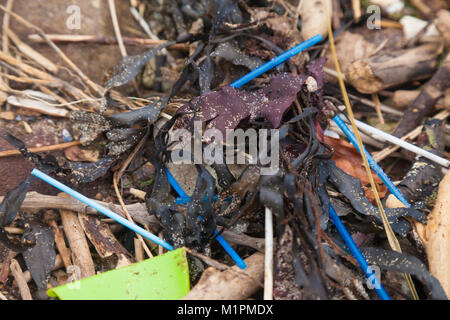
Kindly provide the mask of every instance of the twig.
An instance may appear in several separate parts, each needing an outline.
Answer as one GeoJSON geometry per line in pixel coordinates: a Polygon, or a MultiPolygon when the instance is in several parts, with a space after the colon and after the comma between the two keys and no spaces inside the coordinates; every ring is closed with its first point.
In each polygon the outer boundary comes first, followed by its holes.
{"type": "Polygon", "coordinates": [[[352,6],[354,18],[355,21],[359,21],[359,20],[361,16],[361,5],[360,0],[352,0],[352,6]]]}
{"type": "Polygon", "coordinates": [[[26,280],[23,272],[18,262],[14,259],[11,260],[10,268],[13,275],[15,279],[20,292],[21,296],[23,300],[33,300],[31,294],[31,293],[26,280]]]}
{"type": "MultiPolygon", "coordinates": [[[[93,43],[109,45],[113,45],[118,44],[117,38],[110,36],[82,35],[60,34],[47,34],[47,37],[56,43],[93,43]]],[[[140,38],[130,37],[122,37],[123,41],[125,45],[141,46],[152,47],[160,45],[169,41],[165,40],[157,40],[140,38]]],[[[188,51],[189,49],[187,45],[183,43],[175,44],[168,47],[173,50],[177,50],[188,51]]],[[[30,34],[28,37],[29,40],[36,43],[46,43],[39,35],[35,34],[30,34]]]]}
{"type": "MultiPolygon", "coordinates": [[[[79,266],[81,273],[81,277],[83,278],[95,275],[95,269],[91,254],[90,255],[89,245],[82,227],[78,217],[78,214],[74,212],[66,210],[60,210],[61,219],[68,242],[74,257],[73,261],[75,265],[79,266]]],[[[64,193],[60,193],[59,196],[62,197],[69,197],[64,193]]]]}
{"type": "Polygon", "coordinates": [[[108,0],[108,3],[110,11],[113,24],[114,30],[119,47],[122,57],[126,57],[128,55],[125,47],[124,44],[119,24],[116,11],[115,1],[113,0],[108,0]]]}
{"type": "MultiPolygon", "coordinates": [[[[118,187],[118,184],[124,172],[133,159],[137,153],[142,147],[147,139],[149,131],[148,131],[122,165],[119,171],[114,173],[113,180],[113,184],[116,195],[122,208],[125,213],[127,218],[130,222],[134,223],[134,222],[126,207],[121,194],[118,187]]],[[[150,258],[154,258],[150,250],[145,242],[143,238],[140,234],[136,233],[137,237],[141,243],[145,251],[150,258]]]]}
{"type": "Polygon", "coordinates": [[[0,300],[8,301],[6,300],[8,300],[6,296],[4,296],[0,291],[0,300]]]}
{"type": "Polygon", "coordinates": [[[143,246],[139,239],[138,238],[134,238],[134,239],[135,257],[137,262],[143,261],[144,259],[144,253],[143,246]]]}
{"type": "Polygon", "coordinates": [[[18,36],[11,30],[6,31],[6,32],[9,37],[14,43],[20,52],[21,52],[28,57],[36,62],[43,67],[49,71],[53,73],[55,73],[58,71],[58,67],[56,65],[41,54],[20,40],[18,36]]]}
{"type": "MultiPolygon", "coordinates": [[[[160,40],[151,30],[148,24],[141,16],[137,10],[133,6],[132,8],[131,6],[130,11],[133,16],[138,22],[142,28],[149,37],[150,38],[154,40],[160,40]]],[[[169,63],[173,65],[175,64],[175,60],[172,56],[167,50],[166,48],[162,49],[160,52],[167,56],[167,59],[169,63]]]]}
{"type": "MultiPolygon", "coordinates": [[[[10,17],[9,13],[5,13],[3,18],[2,35],[2,52],[6,54],[9,52],[9,39],[7,35],[7,31],[9,30],[10,21],[10,17]]],[[[6,7],[8,10],[12,10],[14,4],[14,0],[8,0],[6,4],[6,7]]],[[[8,86],[8,82],[6,79],[6,83],[8,86]]]]}
{"type": "MultiPolygon", "coordinates": [[[[44,195],[34,192],[28,192],[21,207],[22,210],[35,212],[44,209],[60,209],[89,214],[98,214],[98,212],[87,205],[75,199],[44,195]]],[[[145,204],[141,203],[137,203],[135,204],[127,205],[126,208],[135,221],[141,224],[149,227],[156,232],[160,230],[160,225],[155,216],[148,214],[145,204]]],[[[108,208],[123,217],[126,217],[120,205],[98,201],[94,201],[101,205],[108,208]]],[[[0,203],[5,197],[0,196],[0,203]]]]}
{"type": "Polygon", "coordinates": [[[0,271],[0,282],[2,283],[6,283],[9,274],[10,268],[10,262],[13,257],[14,259],[15,253],[9,249],[8,254],[4,260],[3,263],[2,267],[0,271]]]}
{"type": "Polygon", "coordinates": [[[273,300],[273,224],[272,211],[266,207],[265,210],[265,261],[264,284],[264,300],[273,300]]]}
{"type": "MultiPolygon", "coordinates": [[[[390,147],[383,150],[379,152],[374,153],[373,157],[376,162],[379,162],[387,157],[396,151],[401,147],[397,145],[394,146],[390,147]]],[[[407,134],[402,137],[401,140],[414,139],[421,133],[423,126],[424,125],[421,125],[407,134]]],[[[444,110],[439,113],[432,118],[442,120],[446,119],[450,114],[450,112],[446,110],[444,110]]]]}
{"type": "Polygon", "coordinates": [[[53,219],[49,224],[51,225],[54,231],[55,237],[55,243],[58,250],[62,258],[64,265],[66,268],[67,271],[70,265],[71,267],[72,265],[71,256],[70,251],[66,246],[64,239],[64,236],[58,225],[53,219]]]}
{"type": "MultiPolygon", "coordinates": [[[[55,145],[39,147],[31,148],[27,149],[32,153],[45,152],[64,149],[74,146],[80,145],[82,143],[79,141],[74,141],[72,142],[64,143],[55,145]]],[[[4,151],[0,151],[0,158],[5,157],[17,155],[21,154],[19,150],[8,150],[4,151]]]]}
{"type": "MultiPolygon", "coordinates": [[[[4,53],[8,53],[9,49],[9,39],[7,35],[7,31],[9,30],[10,20],[10,14],[6,11],[3,18],[2,35],[2,50],[4,53]]],[[[7,0],[6,8],[11,11],[14,4],[14,0],[7,0]]]]}
{"type": "Polygon", "coordinates": [[[357,127],[364,131],[371,134],[373,138],[391,142],[392,143],[398,145],[398,146],[415,153],[433,161],[441,165],[442,166],[447,167],[450,165],[450,161],[425,150],[407,142],[401,139],[386,133],[383,131],[376,128],[370,126],[360,121],[355,120],[357,127]]]}
{"type": "Polygon", "coordinates": [[[229,230],[223,230],[221,233],[224,238],[229,242],[236,245],[240,245],[249,247],[254,249],[262,253],[265,251],[265,239],[261,238],[257,238],[248,236],[244,234],[238,234],[229,230]]]}
{"type": "Polygon", "coordinates": [[[380,124],[384,124],[385,122],[381,111],[380,106],[381,103],[377,94],[372,94],[372,99],[375,106],[376,112],[380,122],[380,124]]]}
{"type": "Polygon", "coordinates": [[[2,5],[0,5],[0,9],[9,14],[13,17],[19,22],[27,27],[32,29],[40,35],[52,49],[54,49],[56,52],[71,69],[74,70],[77,75],[92,89],[98,94],[103,95],[103,89],[88,78],[59,48],[50,40],[40,28],[33,24],[29,22],[17,14],[6,8],[2,5]]]}

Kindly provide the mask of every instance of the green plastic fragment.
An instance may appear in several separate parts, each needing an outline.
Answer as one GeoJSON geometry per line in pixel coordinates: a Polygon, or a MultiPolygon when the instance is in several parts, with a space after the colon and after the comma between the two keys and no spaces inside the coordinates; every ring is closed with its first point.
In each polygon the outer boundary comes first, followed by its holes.
{"type": "Polygon", "coordinates": [[[190,290],[189,272],[185,249],[180,248],[160,256],[114,270],[109,271],[87,278],[61,286],[50,289],[46,292],[50,297],[54,297],[62,300],[177,300],[183,298],[190,290]]]}

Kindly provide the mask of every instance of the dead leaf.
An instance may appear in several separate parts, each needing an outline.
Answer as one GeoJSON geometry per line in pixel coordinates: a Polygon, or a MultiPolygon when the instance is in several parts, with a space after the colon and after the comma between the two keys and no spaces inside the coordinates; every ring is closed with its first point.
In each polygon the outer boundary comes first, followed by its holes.
{"type": "Polygon", "coordinates": [[[99,159],[99,152],[97,151],[85,149],[81,149],[81,148],[77,146],[73,146],[64,150],[65,157],[69,160],[71,161],[80,162],[97,162],[99,159]]]}
{"type": "MultiPolygon", "coordinates": [[[[336,139],[328,136],[324,136],[324,142],[333,148],[335,152],[332,158],[340,169],[352,176],[359,179],[365,191],[366,196],[373,204],[375,200],[373,193],[370,187],[370,182],[363,164],[363,160],[359,153],[352,144],[349,143],[340,139],[336,139]]],[[[379,177],[372,171],[372,175],[374,179],[380,198],[384,198],[388,190],[379,177]]]]}

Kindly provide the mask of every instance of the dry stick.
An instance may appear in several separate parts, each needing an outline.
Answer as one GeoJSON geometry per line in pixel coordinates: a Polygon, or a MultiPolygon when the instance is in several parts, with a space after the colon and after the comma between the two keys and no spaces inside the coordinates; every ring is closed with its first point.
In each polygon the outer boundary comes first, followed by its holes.
{"type": "MultiPolygon", "coordinates": [[[[400,148],[401,147],[396,145],[391,147],[390,147],[381,151],[377,152],[373,154],[373,157],[376,162],[378,162],[386,158],[400,148]]],[[[402,137],[400,138],[403,140],[411,139],[411,140],[416,138],[417,137],[418,137],[422,130],[423,126],[424,125],[421,125],[402,137]]],[[[445,120],[450,114],[450,112],[446,110],[444,110],[439,113],[432,118],[433,119],[445,120]]]]}
{"type": "MultiPolygon", "coordinates": [[[[5,13],[3,19],[3,25],[2,32],[3,30],[2,39],[2,50],[5,54],[9,52],[9,39],[6,33],[9,29],[10,21],[10,15],[7,13],[5,13]]],[[[13,4],[14,4],[14,0],[8,0],[6,6],[8,10],[12,10],[13,4]]],[[[6,79],[6,85],[8,85],[8,81],[6,79]]]]}
{"type": "MultiPolygon", "coordinates": [[[[6,11],[3,18],[3,23],[2,30],[3,34],[2,35],[2,50],[4,53],[8,53],[9,49],[9,39],[6,33],[9,29],[10,21],[10,14],[6,11]]],[[[12,10],[12,8],[14,4],[14,0],[8,0],[6,6],[7,10],[12,10]]]]}
{"type": "MultiPolygon", "coordinates": [[[[82,35],[58,34],[47,34],[47,37],[51,40],[56,43],[92,43],[109,45],[113,45],[118,44],[117,38],[110,36],[82,35]]],[[[152,47],[160,45],[169,42],[166,40],[159,40],[149,39],[130,37],[122,37],[124,44],[127,45],[141,46],[152,47]]],[[[189,51],[188,45],[181,43],[170,45],[168,48],[174,50],[189,51]]],[[[30,34],[28,37],[29,40],[35,43],[46,43],[39,35],[35,34],[30,34]]]]}
{"type": "Polygon", "coordinates": [[[52,220],[50,223],[54,231],[55,239],[55,243],[59,253],[60,253],[62,260],[67,271],[70,266],[72,266],[71,255],[70,251],[66,246],[63,233],[56,222],[57,221],[52,220]]]}
{"type": "Polygon", "coordinates": [[[33,78],[28,77],[24,76],[20,77],[15,76],[4,73],[0,75],[7,79],[22,83],[32,84],[41,86],[43,85],[47,85],[51,87],[55,87],[60,86],[60,84],[54,81],[44,80],[33,78]]]}
{"type": "Polygon", "coordinates": [[[20,266],[18,262],[14,259],[12,259],[11,262],[10,268],[18,286],[21,296],[23,300],[33,300],[31,294],[31,293],[24,275],[20,266]]]}
{"type": "MultiPolygon", "coordinates": [[[[138,22],[142,28],[149,37],[154,40],[160,40],[151,30],[149,25],[148,24],[142,17],[136,9],[132,7],[130,10],[133,16],[138,22]]],[[[169,62],[172,66],[175,65],[175,60],[172,56],[167,50],[166,48],[165,48],[161,50],[162,53],[167,56],[168,63],[169,62]]]]}
{"type": "MultiPolygon", "coordinates": [[[[74,146],[80,145],[82,143],[79,141],[74,141],[72,142],[64,143],[55,145],[47,146],[40,147],[30,148],[28,150],[33,153],[44,152],[58,150],[65,149],[74,146]]],[[[17,155],[21,154],[19,150],[8,150],[4,151],[0,151],[0,158],[5,157],[17,155]]]]}
{"type": "MultiPolygon", "coordinates": [[[[379,106],[380,110],[386,113],[392,114],[392,115],[400,117],[403,115],[403,112],[396,110],[396,109],[380,103],[379,106]]],[[[376,108],[376,107],[373,101],[363,98],[358,97],[351,94],[347,95],[352,99],[356,100],[361,103],[371,107],[376,108]]],[[[338,78],[338,75],[336,71],[325,67],[322,69],[328,74],[334,77],[338,78]]],[[[344,74],[341,74],[343,80],[346,81],[346,78],[344,74]]]]}
{"type": "Polygon", "coordinates": [[[49,71],[53,73],[55,73],[58,71],[58,67],[52,62],[35,50],[20,40],[18,36],[11,30],[10,29],[6,31],[6,32],[9,37],[14,43],[20,52],[22,52],[24,55],[33,60],[43,67],[49,71]]]}
{"type": "Polygon", "coordinates": [[[80,78],[93,90],[100,95],[103,95],[103,89],[100,89],[101,87],[90,80],[71,60],[51,41],[40,28],[33,24],[29,22],[17,14],[6,8],[2,5],[0,5],[0,9],[8,13],[22,24],[27,27],[32,29],[40,35],[52,49],[56,51],[56,52],[70,68],[77,73],[80,78]]]}
{"type": "Polygon", "coordinates": [[[9,249],[8,254],[3,262],[3,263],[2,267],[0,271],[0,282],[2,283],[6,283],[9,274],[10,268],[10,263],[11,259],[15,257],[15,253],[9,249]]]}
{"type": "Polygon", "coordinates": [[[361,16],[361,5],[360,0],[352,0],[352,8],[354,15],[354,20],[358,22],[361,16]]]}
{"type": "MultiPolygon", "coordinates": [[[[10,65],[18,68],[27,74],[34,76],[40,79],[50,82],[45,85],[59,87],[61,86],[69,92],[73,96],[78,100],[82,99],[87,99],[92,100],[92,98],[81,90],[62,80],[48,74],[47,73],[28,65],[17,59],[11,56],[0,51],[0,60],[4,61],[10,65]],[[52,84],[55,83],[55,85],[52,84]]],[[[9,89],[7,90],[12,92],[15,90],[9,89]]]]}
{"type": "MultiPolygon", "coordinates": [[[[365,150],[357,127],[355,121],[354,115],[344,82],[341,76],[341,71],[336,51],[331,24],[327,7],[325,4],[325,0],[323,0],[327,18],[328,34],[331,49],[340,87],[344,100],[348,114],[352,124],[353,130],[358,142],[359,150],[362,150],[361,155],[363,159],[365,169],[370,182],[371,188],[375,198],[380,213],[390,246],[394,250],[401,253],[401,247],[391,227],[381,202],[367,159],[366,154],[363,150],[365,150]]],[[[408,283],[414,299],[418,300],[418,296],[410,275],[405,274],[405,277],[408,283]]]]}
{"type": "MultiPolygon", "coordinates": [[[[118,185],[123,173],[137,153],[144,144],[148,136],[146,133],[139,143],[130,155],[125,161],[119,171],[114,173],[113,180],[113,185],[120,204],[122,208],[125,213],[127,218],[130,222],[134,223],[133,219],[129,213],[119,190],[118,185]]],[[[141,243],[145,251],[150,258],[154,258],[150,250],[141,235],[136,233],[137,237],[141,243]]],[[[143,226],[149,231],[145,225],[143,226]]]]}
{"type": "Polygon", "coordinates": [[[447,55],[438,71],[434,75],[424,86],[417,98],[412,103],[396,127],[394,131],[393,135],[398,136],[402,136],[414,128],[422,122],[422,119],[426,117],[432,110],[438,100],[450,86],[450,53],[447,53],[447,55]]]}
{"type": "Polygon", "coordinates": [[[45,72],[28,65],[6,53],[0,52],[0,60],[1,60],[12,66],[17,67],[23,71],[28,74],[39,78],[43,80],[47,80],[50,81],[54,80],[54,78],[45,72]]]}
{"type": "Polygon", "coordinates": [[[236,245],[240,245],[252,248],[262,253],[264,253],[265,249],[265,239],[263,238],[257,238],[253,237],[243,234],[238,234],[234,232],[228,230],[224,230],[223,232],[222,230],[222,236],[229,242],[236,245]]]}
{"type": "MultiPolygon", "coordinates": [[[[66,210],[60,210],[61,217],[64,230],[70,246],[73,256],[73,260],[74,264],[80,268],[81,273],[81,277],[83,278],[95,275],[95,270],[93,261],[90,252],[88,243],[83,229],[78,218],[78,214],[74,212],[66,210]]],[[[65,194],[60,192],[59,196],[64,197],[69,197],[65,194]]]]}
{"type": "MultiPolygon", "coordinates": [[[[114,30],[119,47],[122,57],[124,57],[128,56],[126,48],[124,45],[124,43],[119,24],[116,11],[115,0],[108,0],[108,3],[113,24],[114,30]]],[[[140,90],[137,84],[136,79],[133,79],[132,82],[139,96],[140,90]]]]}
{"type": "Polygon", "coordinates": [[[431,213],[428,217],[427,226],[416,224],[417,230],[422,236],[425,245],[430,272],[438,279],[447,295],[447,297],[450,297],[450,214],[450,170],[444,177],[440,183],[437,197],[435,205],[431,213]]]}
{"type": "Polygon", "coordinates": [[[385,122],[380,108],[380,104],[381,104],[379,99],[378,94],[372,94],[372,99],[374,103],[378,118],[379,118],[380,124],[384,124],[385,122]]]}
{"type": "Polygon", "coordinates": [[[145,257],[144,258],[144,253],[143,246],[139,239],[138,238],[134,238],[135,256],[137,262],[143,261],[145,257]]]}
{"type": "Polygon", "coordinates": [[[4,296],[0,291],[0,300],[8,301],[6,300],[8,300],[6,296],[4,296]]]}
{"type": "Polygon", "coordinates": [[[116,10],[115,1],[113,0],[108,0],[108,3],[112,20],[114,30],[121,54],[124,57],[128,55],[125,47],[119,25],[116,10]]]}
{"type": "MultiPolygon", "coordinates": [[[[100,214],[96,210],[81,202],[73,198],[67,198],[45,195],[34,192],[28,192],[21,207],[22,210],[27,211],[35,212],[42,209],[61,209],[96,215],[100,214]]],[[[135,221],[148,226],[156,233],[160,230],[160,225],[155,216],[148,214],[145,204],[141,203],[136,203],[126,206],[128,211],[135,221]]],[[[93,200],[101,205],[106,207],[115,212],[123,217],[127,217],[120,205],[93,200]]],[[[0,196],[0,202],[5,198],[0,196]]]]}

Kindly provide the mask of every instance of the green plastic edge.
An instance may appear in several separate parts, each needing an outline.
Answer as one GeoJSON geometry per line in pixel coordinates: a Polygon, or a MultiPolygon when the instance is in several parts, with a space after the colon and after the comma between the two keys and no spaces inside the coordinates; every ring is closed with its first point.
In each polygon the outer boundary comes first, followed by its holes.
{"type": "Polygon", "coordinates": [[[64,300],[177,300],[183,298],[190,290],[189,270],[185,250],[181,248],[162,255],[137,263],[117,269],[106,272],[68,284],[50,289],[47,292],[48,296],[64,300]]]}

